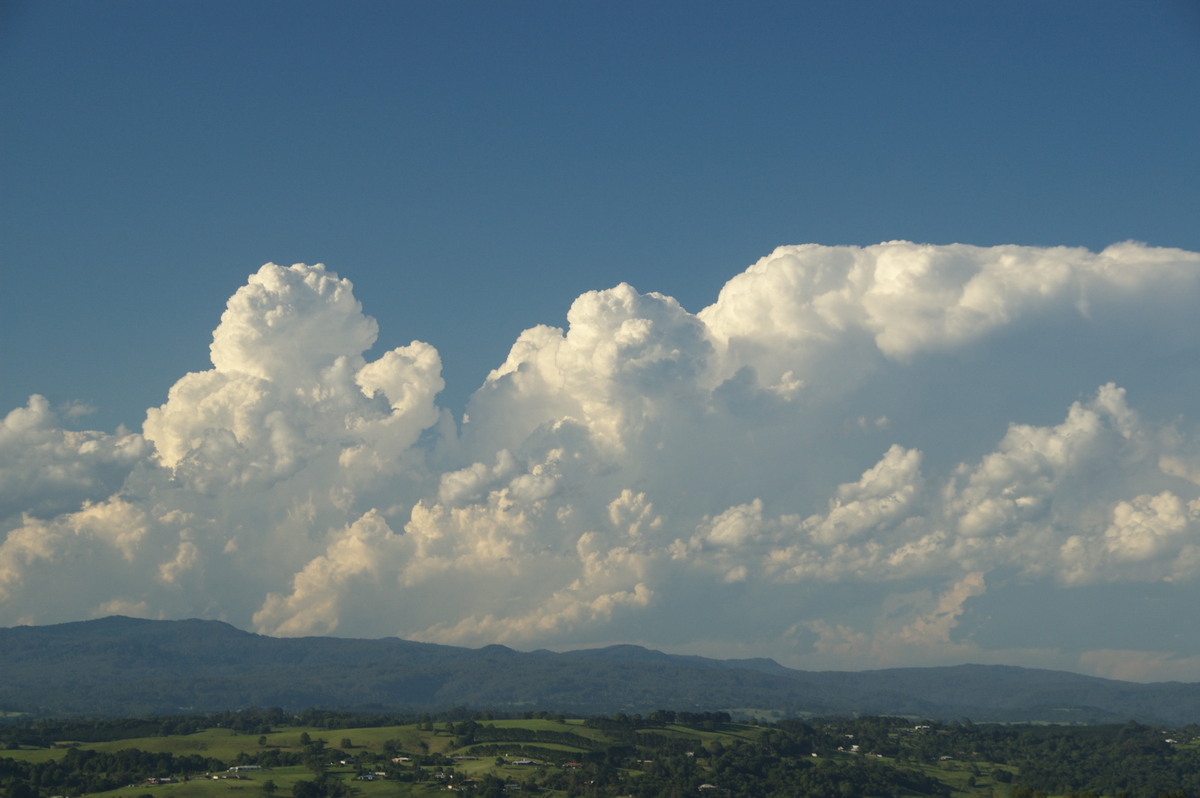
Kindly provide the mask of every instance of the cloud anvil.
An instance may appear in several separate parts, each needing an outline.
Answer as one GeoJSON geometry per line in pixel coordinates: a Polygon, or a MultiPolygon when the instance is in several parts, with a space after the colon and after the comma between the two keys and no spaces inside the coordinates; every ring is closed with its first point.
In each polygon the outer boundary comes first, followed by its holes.
{"type": "Polygon", "coordinates": [[[692,314],[671,297],[622,284],[577,297],[562,328],[538,325],[523,332],[458,417],[438,403],[442,363],[436,348],[416,340],[367,359],[380,333],[346,279],[320,265],[264,266],[233,294],[212,338],[210,369],[182,376],[136,432],[75,431],[67,413],[37,394],[5,417],[0,435],[0,624],[49,623],[110,614],[218,618],[271,635],[385,635],[469,645],[497,642],[532,648],[629,641],[717,656],[767,655],[798,667],[854,668],[975,661],[1058,667],[1123,678],[1200,680],[1200,634],[1185,607],[1200,599],[1200,438],[1195,411],[1200,254],[1125,242],[1105,249],[938,246],[896,241],[869,247],[783,246],[728,281],[713,304],[692,314]],[[1105,612],[1104,628],[1078,620],[1105,612]]]}

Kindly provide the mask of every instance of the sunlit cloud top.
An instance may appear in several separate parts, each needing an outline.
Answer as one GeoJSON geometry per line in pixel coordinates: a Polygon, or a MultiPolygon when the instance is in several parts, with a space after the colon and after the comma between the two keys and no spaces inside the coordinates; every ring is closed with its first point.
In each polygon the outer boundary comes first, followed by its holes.
{"type": "Polygon", "coordinates": [[[118,613],[151,617],[210,617],[272,635],[396,636],[472,646],[496,642],[527,648],[632,642],[719,656],[770,656],[800,668],[855,668],[979,661],[1060,667],[1128,678],[1200,678],[1192,606],[1200,594],[1200,438],[1195,411],[1200,254],[1125,242],[1097,252],[1076,248],[938,246],[896,241],[869,247],[782,246],[728,281],[712,304],[692,314],[671,297],[623,284],[582,294],[569,307],[566,327],[530,326],[479,384],[461,418],[438,404],[443,361],[434,347],[420,341],[368,356],[380,330],[349,280],[320,265],[263,266],[233,293],[211,339],[211,368],[182,375],[136,433],[74,430],[73,413],[36,395],[5,416],[0,434],[0,624],[47,623],[118,613]],[[1107,612],[1105,629],[1071,620],[1107,612]]]}

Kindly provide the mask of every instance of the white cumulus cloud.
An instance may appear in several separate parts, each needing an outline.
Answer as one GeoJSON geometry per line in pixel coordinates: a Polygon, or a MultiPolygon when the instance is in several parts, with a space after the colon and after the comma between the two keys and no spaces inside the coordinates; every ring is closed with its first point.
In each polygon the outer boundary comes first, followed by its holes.
{"type": "Polygon", "coordinates": [[[1068,623],[1050,646],[1000,642],[989,615],[1013,591],[1171,590],[1182,606],[1200,597],[1200,433],[1192,403],[1200,373],[1153,363],[1193,364],[1200,358],[1200,254],[1125,242],[1096,253],[1074,248],[935,246],[898,241],[870,247],[783,246],[730,280],[711,306],[690,313],[672,298],[623,284],[576,298],[563,326],[526,329],[474,394],[462,419],[439,405],[441,355],[418,340],[365,359],[381,333],[346,280],[321,266],[264,266],[234,293],[213,334],[210,369],[182,375],[138,432],[74,431],[81,414],[35,395],[0,426],[0,623],[52,622],[119,611],[154,617],[212,616],[269,634],[397,635],[449,643],[565,646],[627,641],[716,655],[768,655],[801,667],[860,667],[976,660],[1179,677],[1200,660],[1184,616],[1158,617],[1163,645],[1144,647],[1145,629],[1115,622],[1102,641],[1081,638],[1068,623]]]}

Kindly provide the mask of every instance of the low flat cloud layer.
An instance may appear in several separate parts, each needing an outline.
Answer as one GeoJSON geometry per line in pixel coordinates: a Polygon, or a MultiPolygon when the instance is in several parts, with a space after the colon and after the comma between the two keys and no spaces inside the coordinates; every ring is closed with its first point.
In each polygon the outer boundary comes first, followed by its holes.
{"type": "Polygon", "coordinates": [[[936,246],[891,242],[869,247],[783,246],[729,281],[713,304],[693,314],[670,297],[621,285],[577,297],[563,327],[527,329],[475,393],[461,419],[439,405],[441,358],[435,348],[418,340],[366,360],[380,332],[346,279],[319,265],[264,266],[234,293],[213,335],[210,370],[182,375],[138,432],[78,431],[74,411],[36,395],[0,423],[0,624],[49,623],[110,614],[217,618],[270,635],[397,636],[471,646],[497,642],[525,649],[629,642],[716,656],[772,656],[795,667],[852,669],[976,661],[1064,668],[1121,678],[1200,680],[1200,637],[1192,609],[1200,598],[1200,432],[1195,402],[1200,383],[1200,254],[1124,242],[1097,253],[1075,248],[936,246]]]}

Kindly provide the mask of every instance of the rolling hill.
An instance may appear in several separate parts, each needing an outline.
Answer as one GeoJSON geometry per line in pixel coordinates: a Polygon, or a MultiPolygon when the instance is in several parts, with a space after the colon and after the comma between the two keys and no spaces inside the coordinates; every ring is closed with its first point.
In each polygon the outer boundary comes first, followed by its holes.
{"type": "Polygon", "coordinates": [[[970,718],[975,721],[1156,722],[1180,725],[1200,721],[1200,684],[1137,684],[1046,670],[976,665],[849,672],[808,672],[789,669],[769,659],[719,660],[670,654],[629,645],[556,653],[547,651],[521,652],[497,644],[473,650],[397,639],[273,638],[242,631],[220,621],[155,621],[116,616],[91,621],[0,629],[0,710],[36,714],[142,715],[262,707],[348,709],[414,713],[462,707],[508,711],[543,710],[578,714],[647,713],[659,708],[768,716],[900,715],[939,719],[970,718]]]}

